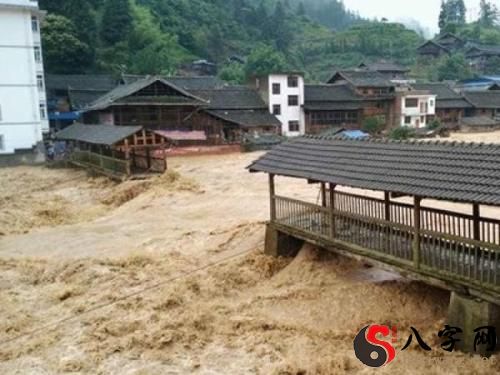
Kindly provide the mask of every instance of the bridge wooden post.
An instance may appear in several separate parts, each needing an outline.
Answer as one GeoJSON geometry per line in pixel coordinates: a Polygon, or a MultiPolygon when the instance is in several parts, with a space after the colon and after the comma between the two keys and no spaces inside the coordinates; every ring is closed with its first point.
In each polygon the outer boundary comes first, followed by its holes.
{"type": "Polygon", "coordinates": [[[421,234],[421,197],[414,196],[414,237],[412,246],[413,254],[413,260],[416,268],[418,269],[420,268],[421,234]]]}
{"type": "Polygon", "coordinates": [[[321,193],[322,207],[327,207],[326,187],[326,183],[322,182],[321,185],[321,193]]]}
{"type": "Polygon", "coordinates": [[[391,217],[390,202],[390,193],[388,192],[384,192],[384,201],[385,205],[384,206],[385,210],[385,214],[384,216],[386,221],[391,221],[391,217]]]}
{"type": "Polygon", "coordinates": [[[271,221],[275,222],[276,218],[276,213],[275,186],[275,175],[273,174],[269,174],[269,182],[270,202],[270,211],[271,221]]]}
{"type": "Polygon", "coordinates": [[[329,189],[330,209],[330,238],[334,239],[336,235],[335,220],[335,212],[334,214],[335,206],[335,191],[336,185],[331,183],[329,185],[329,189]]]}

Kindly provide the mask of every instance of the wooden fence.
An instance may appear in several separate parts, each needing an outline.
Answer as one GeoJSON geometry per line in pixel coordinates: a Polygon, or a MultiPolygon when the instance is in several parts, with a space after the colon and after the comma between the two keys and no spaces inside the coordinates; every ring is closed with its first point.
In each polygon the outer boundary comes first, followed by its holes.
{"type": "Polygon", "coordinates": [[[73,151],[69,157],[71,162],[76,164],[94,168],[98,169],[111,174],[122,175],[130,175],[130,161],[115,158],[99,154],[89,151],[73,151]]]}
{"type": "Polygon", "coordinates": [[[380,259],[387,259],[391,263],[446,280],[451,280],[467,285],[474,285],[491,291],[500,292],[500,280],[497,275],[500,270],[500,221],[492,219],[432,208],[422,207],[417,211],[413,205],[339,192],[333,192],[323,205],[318,205],[272,194],[272,221],[279,224],[328,240],[356,245],[380,259]]]}

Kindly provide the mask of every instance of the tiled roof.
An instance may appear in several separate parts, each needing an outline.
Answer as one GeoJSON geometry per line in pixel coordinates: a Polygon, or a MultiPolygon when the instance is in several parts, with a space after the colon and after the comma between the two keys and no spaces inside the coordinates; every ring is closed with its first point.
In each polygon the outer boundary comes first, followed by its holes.
{"type": "Polygon", "coordinates": [[[62,140],[68,140],[79,141],[92,144],[111,146],[132,135],[142,130],[142,126],[125,126],[103,125],[92,125],[74,124],[55,134],[57,139],[62,140]]]}
{"type": "Polygon", "coordinates": [[[83,109],[96,100],[107,93],[107,91],[99,91],[77,90],[69,90],[68,95],[69,93],[69,98],[73,109],[78,110],[83,109]]]}
{"type": "Polygon", "coordinates": [[[267,106],[256,90],[242,86],[232,86],[221,89],[209,90],[191,90],[190,92],[208,101],[208,109],[265,109],[267,106]]]}
{"type": "Polygon", "coordinates": [[[84,90],[106,92],[111,90],[118,85],[118,81],[112,75],[92,75],[88,74],[82,75],[65,75],[47,74],[45,77],[45,82],[48,90],[66,90],[70,89],[79,90],[84,90]]]}
{"type": "Polygon", "coordinates": [[[338,101],[361,100],[361,97],[356,94],[348,85],[344,84],[335,85],[329,84],[325,84],[321,85],[305,85],[305,102],[321,102],[338,101]]]}
{"type": "Polygon", "coordinates": [[[500,108],[500,91],[491,90],[493,91],[469,91],[464,93],[465,98],[476,108],[482,108],[495,109],[500,108]]]}
{"type": "Polygon", "coordinates": [[[437,100],[459,99],[463,99],[460,95],[451,89],[450,86],[445,83],[415,83],[410,86],[416,90],[430,91],[429,92],[434,95],[437,95],[437,100]]]}
{"type": "Polygon", "coordinates": [[[428,142],[357,141],[337,140],[331,137],[310,137],[299,138],[279,146],[257,160],[249,166],[250,171],[268,173],[330,183],[364,189],[393,192],[408,195],[453,201],[484,204],[500,205],[500,145],[428,142]]]}
{"type": "Polygon", "coordinates": [[[328,82],[329,83],[334,83],[338,77],[347,81],[356,87],[394,87],[394,84],[382,74],[378,72],[365,69],[353,69],[349,70],[343,70],[336,72],[328,82]]]}
{"type": "Polygon", "coordinates": [[[392,62],[387,62],[382,61],[378,62],[370,63],[363,62],[365,63],[360,64],[359,68],[366,68],[370,70],[381,72],[394,72],[405,73],[410,71],[409,69],[397,64],[392,62]]]}
{"type": "MultiPolygon", "coordinates": [[[[186,101],[180,97],[189,98],[191,102],[195,102],[199,104],[206,104],[204,100],[176,86],[160,77],[149,76],[147,77],[136,81],[129,84],[121,85],[99,98],[94,102],[90,104],[86,110],[89,111],[106,109],[120,101],[125,100],[129,96],[151,85],[156,82],[160,82],[170,87],[179,93],[179,96],[175,96],[183,103],[186,101]]],[[[154,100],[160,100],[160,97],[155,97],[154,100]]],[[[163,99],[167,102],[172,99],[163,99]]]]}
{"type": "MultiPolygon", "coordinates": [[[[225,86],[225,83],[217,77],[211,76],[179,77],[181,76],[163,76],[162,78],[170,82],[176,86],[181,88],[187,91],[192,90],[204,90],[221,88],[225,86]]],[[[129,84],[148,77],[143,75],[129,75],[125,74],[121,76],[124,84],[129,84]]]]}
{"type": "Polygon", "coordinates": [[[206,111],[210,114],[214,116],[229,122],[245,127],[268,126],[274,126],[276,127],[281,126],[281,122],[273,115],[269,113],[268,109],[258,109],[256,110],[212,110],[206,111]]]}
{"type": "Polygon", "coordinates": [[[355,93],[347,84],[331,85],[305,85],[305,100],[304,109],[307,111],[317,111],[340,110],[356,110],[362,108],[363,104],[362,98],[355,93]]]}

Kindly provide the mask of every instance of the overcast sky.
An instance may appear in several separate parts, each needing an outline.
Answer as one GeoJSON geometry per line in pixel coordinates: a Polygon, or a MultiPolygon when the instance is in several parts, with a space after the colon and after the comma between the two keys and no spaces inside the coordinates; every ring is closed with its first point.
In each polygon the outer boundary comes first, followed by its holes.
{"type": "MultiPolygon", "coordinates": [[[[392,21],[401,21],[407,19],[416,19],[423,27],[428,29],[432,32],[438,32],[438,19],[440,8],[441,0],[344,0],[346,7],[359,12],[363,16],[371,18],[375,17],[380,18],[384,17],[392,21]]],[[[468,11],[468,19],[476,19],[479,11],[479,4],[480,0],[465,0],[468,11]]],[[[500,9],[500,0],[492,0],[496,4],[500,9]]]]}

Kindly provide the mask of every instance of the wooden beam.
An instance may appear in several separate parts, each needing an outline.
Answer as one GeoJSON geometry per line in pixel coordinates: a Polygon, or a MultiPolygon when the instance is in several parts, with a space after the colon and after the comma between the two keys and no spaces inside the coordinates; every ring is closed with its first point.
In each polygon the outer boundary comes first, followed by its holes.
{"type": "Polygon", "coordinates": [[[415,196],[414,199],[414,237],[412,246],[414,266],[418,269],[420,268],[421,234],[421,197],[415,196]]]}
{"type": "Polygon", "coordinates": [[[273,174],[269,174],[269,181],[270,201],[270,205],[271,221],[275,221],[276,219],[276,207],[275,202],[276,204],[275,197],[275,175],[273,174]]]}
{"type": "Polygon", "coordinates": [[[327,203],[326,188],[326,183],[322,182],[321,183],[321,195],[322,207],[327,207],[327,203]]]}
{"type": "Polygon", "coordinates": [[[330,209],[330,236],[332,239],[335,238],[336,234],[336,230],[335,215],[334,210],[335,212],[335,191],[336,185],[331,183],[329,185],[329,189],[330,209]]]}
{"type": "Polygon", "coordinates": [[[388,192],[384,192],[384,207],[385,213],[384,217],[386,221],[391,221],[391,217],[390,198],[390,193],[388,192]]]}
{"type": "Polygon", "coordinates": [[[473,239],[477,241],[481,241],[480,230],[480,205],[478,204],[473,204],[473,239]]]}

